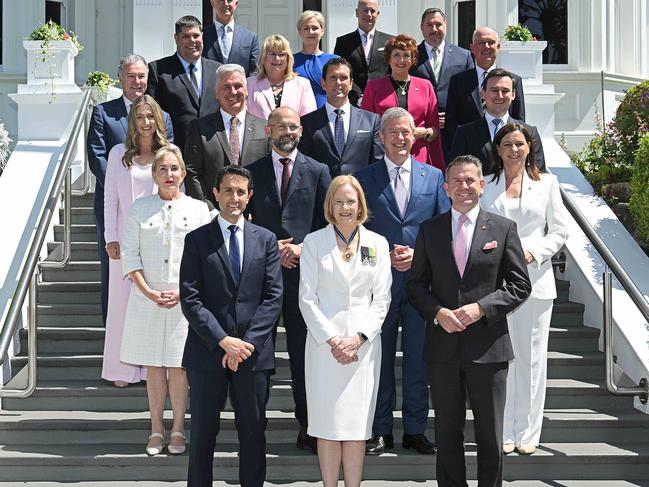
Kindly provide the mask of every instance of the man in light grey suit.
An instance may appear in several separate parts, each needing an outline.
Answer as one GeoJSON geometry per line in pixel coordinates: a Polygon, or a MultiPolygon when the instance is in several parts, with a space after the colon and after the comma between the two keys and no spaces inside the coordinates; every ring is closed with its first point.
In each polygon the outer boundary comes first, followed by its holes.
{"type": "Polygon", "coordinates": [[[234,22],[234,14],[240,0],[209,0],[215,12],[215,22],[205,28],[204,33],[205,57],[223,63],[233,63],[241,65],[245,71],[246,77],[255,72],[257,67],[257,61],[259,50],[257,34],[234,22]]]}
{"type": "Polygon", "coordinates": [[[220,106],[219,111],[193,121],[190,126],[185,149],[185,159],[187,171],[187,177],[185,181],[186,191],[189,196],[205,201],[212,211],[218,206],[211,191],[217,172],[225,166],[233,164],[243,166],[262,158],[270,152],[270,143],[264,131],[267,122],[247,112],[245,103],[247,92],[245,71],[239,64],[225,64],[216,69],[216,79],[214,94],[220,106]]]}
{"type": "Polygon", "coordinates": [[[469,51],[445,40],[447,25],[444,12],[438,8],[428,8],[423,12],[420,27],[424,40],[418,46],[419,55],[417,64],[411,68],[411,74],[429,80],[433,86],[437,97],[440,126],[442,130],[442,146],[446,156],[453,142],[447,138],[445,128],[445,114],[450,78],[456,74],[474,68],[474,63],[469,51]]]}
{"type": "Polygon", "coordinates": [[[321,108],[302,117],[303,134],[299,147],[300,152],[327,165],[332,178],[342,174],[351,174],[365,167],[383,157],[384,151],[379,135],[380,129],[380,118],[377,114],[357,108],[349,103],[349,95],[352,85],[352,67],[346,59],[337,57],[330,60],[324,65],[321,83],[327,95],[327,102],[321,108]]]}

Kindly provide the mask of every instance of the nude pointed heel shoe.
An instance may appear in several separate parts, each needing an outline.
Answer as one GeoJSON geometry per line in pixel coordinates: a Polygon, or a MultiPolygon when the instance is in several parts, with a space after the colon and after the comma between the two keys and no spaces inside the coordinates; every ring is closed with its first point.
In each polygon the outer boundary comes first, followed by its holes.
{"type": "Polygon", "coordinates": [[[147,455],[152,456],[158,455],[163,452],[164,446],[164,434],[156,432],[149,435],[148,442],[146,447],[146,451],[147,455]],[[151,440],[156,438],[160,440],[159,444],[153,445],[151,444],[151,440]]]}
{"type": "Polygon", "coordinates": [[[169,444],[167,447],[169,453],[173,455],[179,455],[183,454],[186,450],[186,437],[181,431],[171,432],[170,438],[178,437],[182,439],[182,444],[175,446],[171,444],[171,438],[169,444]]]}

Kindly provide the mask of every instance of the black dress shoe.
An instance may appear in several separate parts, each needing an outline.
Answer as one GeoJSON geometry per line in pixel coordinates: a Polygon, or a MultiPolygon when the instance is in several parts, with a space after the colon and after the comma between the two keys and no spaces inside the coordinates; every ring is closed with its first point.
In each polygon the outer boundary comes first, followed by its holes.
{"type": "Polygon", "coordinates": [[[300,430],[296,442],[296,446],[301,449],[309,451],[314,454],[317,454],[317,439],[314,437],[307,434],[305,430],[300,430]]]}
{"type": "Polygon", "coordinates": [[[402,444],[405,449],[413,449],[417,452],[421,454],[431,455],[436,453],[436,449],[434,444],[428,440],[424,434],[412,435],[406,434],[404,433],[402,441],[402,444]]]}
{"type": "Polygon", "coordinates": [[[393,449],[394,445],[393,435],[381,435],[373,437],[366,442],[366,450],[365,448],[366,455],[379,455],[383,454],[387,450],[393,449]]]}

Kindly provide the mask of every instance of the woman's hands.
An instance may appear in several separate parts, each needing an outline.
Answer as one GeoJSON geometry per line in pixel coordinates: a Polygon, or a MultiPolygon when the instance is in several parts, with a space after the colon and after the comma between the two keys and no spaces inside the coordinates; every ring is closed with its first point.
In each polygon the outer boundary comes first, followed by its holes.
{"type": "Polygon", "coordinates": [[[414,135],[415,139],[419,139],[423,138],[429,141],[436,139],[437,134],[434,128],[430,127],[416,127],[414,131],[414,135]]]}
{"type": "Polygon", "coordinates": [[[118,241],[114,241],[112,242],[108,242],[105,247],[106,252],[109,258],[115,260],[119,260],[120,258],[120,245],[118,241]]]}
{"type": "Polygon", "coordinates": [[[345,365],[358,361],[357,351],[364,342],[360,335],[355,335],[350,337],[339,337],[337,336],[333,337],[327,341],[331,348],[331,353],[338,363],[345,365]]]}
{"type": "Polygon", "coordinates": [[[160,291],[149,289],[149,292],[145,294],[149,299],[155,302],[159,307],[167,309],[173,308],[175,306],[179,303],[179,294],[178,290],[164,291],[160,291]]]}

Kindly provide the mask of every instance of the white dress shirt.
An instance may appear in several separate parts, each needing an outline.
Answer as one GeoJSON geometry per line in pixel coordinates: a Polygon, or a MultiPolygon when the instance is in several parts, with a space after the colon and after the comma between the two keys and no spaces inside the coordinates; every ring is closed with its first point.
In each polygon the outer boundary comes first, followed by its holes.
{"type": "MultiPolygon", "coordinates": [[[[244,229],[244,218],[242,215],[235,224],[239,229],[235,235],[238,241],[239,246],[240,260],[240,270],[242,269],[242,265],[244,253],[244,239],[243,235],[244,229]]],[[[231,231],[227,228],[232,225],[232,224],[219,215],[217,218],[217,221],[220,227],[224,240],[228,254],[229,256],[230,250],[230,239],[231,231]]]]}
{"type": "Polygon", "coordinates": [[[127,114],[127,116],[130,112],[131,107],[133,102],[123,95],[122,98],[124,102],[127,114]]]}
{"type": "Polygon", "coordinates": [[[408,157],[406,161],[400,166],[399,166],[394,163],[386,156],[384,156],[384,159],[390,180],[390,185],[394,193],[396,181],[395,180],[397,172],[397,167],[400,167],[401,178],[403,182],[408,195],[410,196],[410,192],[412,169],[411,157],[408,157]]]}
{"type": "Polygon", "coordinates": [[[280,159],[287,158],[291,160],[288,165],[291,176],[292,174],[297,154],[297,149],[295,149],[286,157],[280,155],[273,149],[271,153],[275,175],[278,192],[281,199],[281,186],[283,169],[284,167],[280,161],[280,159]]]}
{"type": "MultiPolygon", "coordinates": [[[[350,123],[350,116],[351,106],[349,102],[348,102],[339,108],[342,110],[342,117],[344,133],[346,142],[348,135],[350,123]]],[[[337,109],[326,101],[325,107],[332,135],[335,135],[335,125],[336,115],[333,110],[337,109]]]]}
{"type": "MultiPolygon", "coordinates": [[[[246,110],[244,109],[235,116],[239,121],[239,146],[242,152],[243,150],[243,144],[245,129],[245,120],[246,110]]],[[[230,140],[231,120],[233,116],[226,112],[220,107],[220,110],[224,125],[228,141],[230,140]]]]}
{"type": "MultiPolygon", "coordinates": [[[[202,94],[202,64],[200,56],[194,64],[194,74],[195,74],[198,86],[198,92],[202,94]]],[[[177,56],[183,66],[185,73],[190,77],[189,65],[190,63],[177,53],[177,56]]]]}
{"type": "MultiPolygon", "coordinates": [[[[424,42],[425,47],[428,55],[428,61],[432,70],[433,67],[433,54],[432,52],[434,48],[428,42],[424,42]]],[[[440,65],[442,64],[445,46],[445,40],[443,40],[437,48],[439,51],[437,55],[439,59],[440,65]]]]}
{"type": "Polygon", "coordinates": [[[375,33],[376,29],[372,29],[371,31],[367,33],[360,28],[357,29],[362,41],[365,35],[367,38],[367,45],[361,45],[364,49],[366,60],[370,59],[372,50],[375,33]]]}
{"type": "MultiPolygon", "coordinates": [[[[466,213],[467,219],[464,224],[467,236],[467,242],[466,255],[468,260],[470,250],[476,224],[477,217],[480,211],[480,206],[477,205],[466,213]]],[[[456,236],[458,223],[461,213],[453,208],[451,209],[452,223],[452,237],[454,242],[456,236]]]]}
{"type": "Polygon", "coordinates": [[[476,64],[475,69],[476,67],[477,77],[477,81],[479,89],[482,89],[482,84],[485,74],[483,73],[487,73],[491,71],[496,68],[495,62],[489,69],[485,70],[480,67],[476,64]]]}
{"type": "Polygon", "coordinates": [[[498,126],[498,130],[508,123],[509,117],[508,111],[503,116],[499,117],[495,117],[485,110],[485,117],[488,126],[491,139],[493,142],[494,136],[494,127],[493,120],[496,118],[500,118],[501,121],[498,126]]]}

